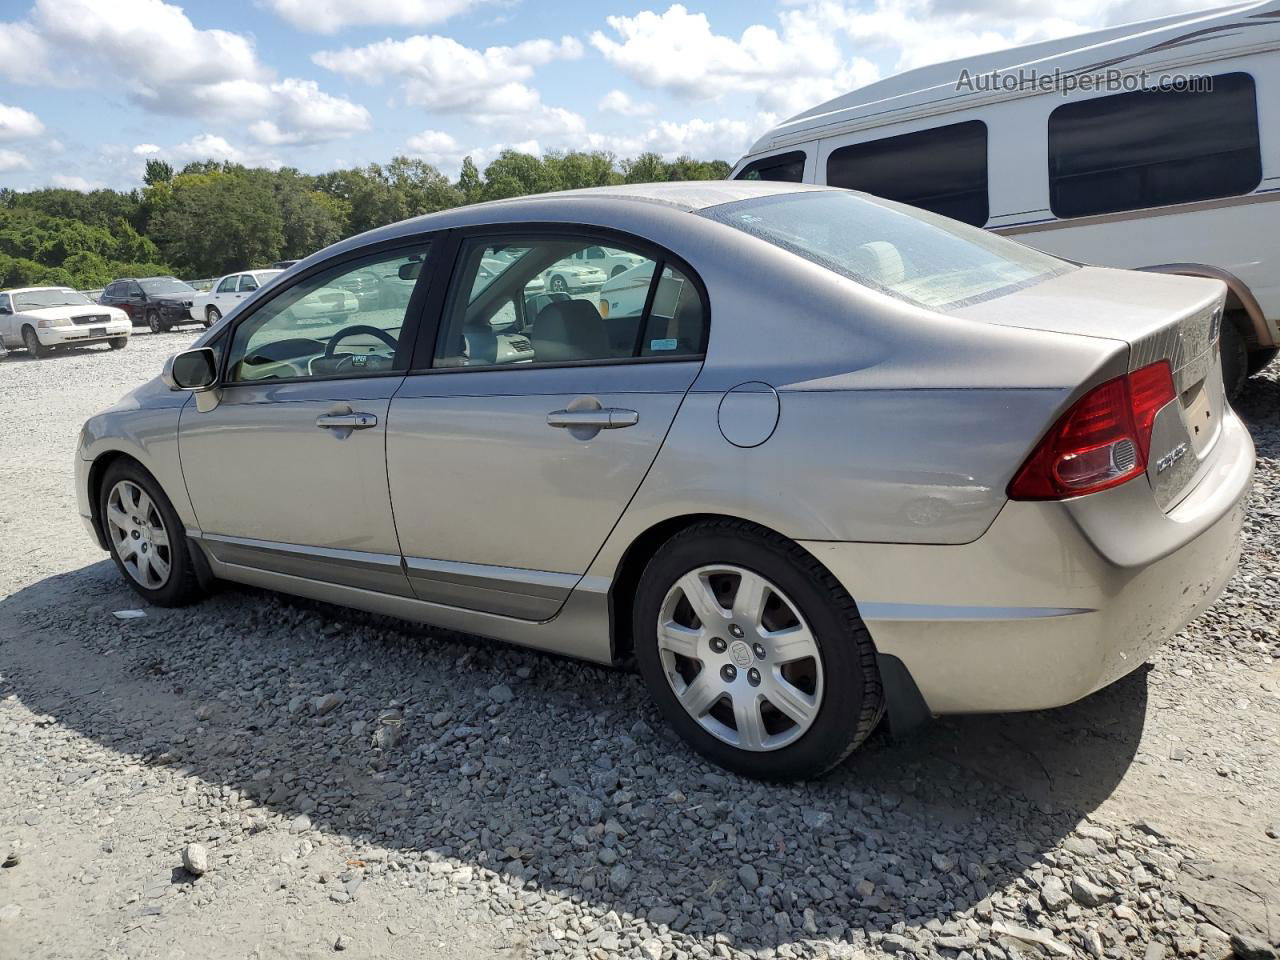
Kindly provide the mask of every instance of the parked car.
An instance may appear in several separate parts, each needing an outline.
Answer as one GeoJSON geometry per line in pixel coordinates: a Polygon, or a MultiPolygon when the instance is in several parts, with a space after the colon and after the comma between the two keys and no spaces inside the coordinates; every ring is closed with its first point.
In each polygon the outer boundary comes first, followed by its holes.
{"type": "Polygon", "coordinates": [[[275,269],[283,270],[289,268],[300,262],[298,259],[287,259],[285,260],[279,260],[272,263],[270,268],[275,269]]]}
{"type": "Polygon", "coordinates": [[[1280,97],[1280,0],[1169,16],[925,67],[873,83],[799,114],[763,136],[739,162],[730,177],[824,184],[857,189],[945,214],[1075,261],[1219,279],[1228,285],[1227,317],[1222,340],[1224,375],[1230,396],[1274,358],[1280,345],[1280,258],[1270,253],[1280,220],[1275,183],[1280,174],[1280,141],[1266,136],[1273,102],[1280,97]]]}
{"type": "Polygon", "coordinates": [[[0,338],[7,347],[23,347],[32,357],[42,357],[55,347],[74,346],[106,342],[114,351],[126,347],[132,327],[123,311],[99,306],[77,291],[64,287],[28,287],[0,291],[0,338]]]}
{"type": "Polygon", "coordinates": [[[571,263],[597,268],[608,278],[613,277],[644,262],[641,258],[622,250],[618,250],[600,245],[594,245],[578,251],[566,259],[571,263]]]}
{"type": "Polygon", "coordinates": [[[9,355],[8,349],[4,343],[2,337],[0,337],[0,360],[7,359],[9,355]]]}
{"type": "Polygon", "coordinates": [[[245,298],[283,272],[278,269],[243,271],[212,280],[207,292],[197,294],[192,297],[191,316],[208,327],[213,324],[245,298]]]}
{"type": "Polygon", "coordinates": [[[199,292],[206,292],[210,290],[216,282],[216,278],[201,278],[188,281],[189,285],[199,292]]]}
{"type": "Polygon", "coordinates": [[[550,292],[582,292],[597,289],[607,280],[608,274],[600,267],[570,258],[566,258],[554,264],[541,276],[550,292]]]}
{"type": "Polygon", "coordinates": [[[341,241],[275,284],[168,362],[161,376],[85,424],[75,464],[80,514],[134,591],[160,606],[192,602],[213,578],[243,582],[608,663],[634,658],[659,708],[677,731],[709,759],[752,776],[809,777],[840,763],[887,714],[895,726],[951,712],[1036,710],[1075,701],[1140,666],[1165,639],[1214,601],[1235,568],[1255,455],[1249,434],[1225,400],[1216,349],[1226,289],[1221,281],[1079,266],[928,212],[844,190],[745,182],[601,188],[457,208],[341,241]],[[527,297],[525,285],[570,250],[602,242],[652,262],[652,283],[674,278],[672,299],[653,289],[625,343],[589,299],[527,297]],[[354,272],[376,269],[414,280],[436,309],[366,310],[300,337],[292,312],[354,272]],[[478,289],[474,278],[494,252],[519,237],[528,251],[478,289]]]}
{"type": "Polygon", "coordinates": [[[174,277],[151,277],[137,279],[127,278],[114,281],[105,288],[99,302],[104,305],[117,307],[128,315],[134,326],[147,326],[152,333],[168,332],[172,327],[198,321],[191,314],[192,301],[198,292],[188,284],[174,277]]]}

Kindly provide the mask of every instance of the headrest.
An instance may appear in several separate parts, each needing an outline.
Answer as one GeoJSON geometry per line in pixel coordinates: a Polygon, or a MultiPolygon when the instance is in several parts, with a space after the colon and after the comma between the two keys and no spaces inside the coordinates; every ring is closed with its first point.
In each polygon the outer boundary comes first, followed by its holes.
{"type": "Polygon", "coordinates": [[[550,362],[606,358],[613,355],[604,321],[595,307],[588,301],[571,299],[554,302],[543,308],[536,318],[530,339],[537,361],[550,362]]]}
{"type": "Polygon", "coordinates": [[[856,250],[856,259],[855,266],[858,272],[874,282],[886,286],[894,286],[904,281],[906,271],[902,256],[895,245],[887,241],[873,241],[860,245],[856,250]]]}

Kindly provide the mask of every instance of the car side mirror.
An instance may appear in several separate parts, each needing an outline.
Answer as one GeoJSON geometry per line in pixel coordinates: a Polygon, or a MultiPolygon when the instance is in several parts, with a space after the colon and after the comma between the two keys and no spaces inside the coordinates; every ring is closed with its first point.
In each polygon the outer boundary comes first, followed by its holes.
{"type": "Polygon", "coordinates": [[[400,280],[416,280],[420,273],[423,265],[421,261],[412,261],[401,265],[398,269],[398,275],[400,280]]]}
{"type": "Polygon", "coordinates": [[[201,347],[174,355],[166,362],[162,375],[164,382],[172,389],[182,390],[198,393],[208,391],[215,385],[217,377],[217,363],[214,351],[208,347],[201,347]]]}
{"type": "Polygon", "coordinates": [[[0,306],[0,315],[11,315],[13,312],[11,308],[6,306],[0,306]]]}

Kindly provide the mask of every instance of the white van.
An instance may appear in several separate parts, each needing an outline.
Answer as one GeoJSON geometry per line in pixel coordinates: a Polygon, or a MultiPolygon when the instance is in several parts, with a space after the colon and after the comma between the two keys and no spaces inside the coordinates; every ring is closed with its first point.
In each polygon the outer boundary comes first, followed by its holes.
{"type": "Polygon", "coordinates": [[[1280,0],[1268,0],[1192,14],[1182,14],[921,68],[879,81],[804,112],[763,136],[737,165],[730,178],[808,182],[858,189],[972,223],[1074,261],[1216,278],[1231,289],[1222,338],[1224,375],[1231,395],[1276,355],[1280,340],[1280,180],[1280,0]]]}

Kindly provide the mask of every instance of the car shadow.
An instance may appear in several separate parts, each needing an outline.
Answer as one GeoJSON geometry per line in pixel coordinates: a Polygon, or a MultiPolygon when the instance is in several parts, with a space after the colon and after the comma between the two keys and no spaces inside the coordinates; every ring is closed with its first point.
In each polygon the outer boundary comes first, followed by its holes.
{"type": "MultiPolygon", "coordinates": [[[[1148,702],[1146,669],[1068,708],[1024,715],[946,718],[896,743],[880,732],[846,763],[819,782],[767,785],[724,773],[698,759],[662,725],[637,676],[474,638],[446,634],[394,620],[230,586],[186,611],[146,608],[143,619],[117,620],[112,611],[144,607],[105,561],[37,582],[0,601],[0,690],[107,749],[168,765],[289,820],[305,813],[350,856],[371,841],[403,856],[445,857],[610,910],[669,923],[712,952],[714,935],[729,932],[739,946],[775,947],[792,941],[965,918],[987,897],[1016,888],[1029,863],[1047,855],[1114,790],[1134,759],[1148,702]],[[379,717],[390,709],[402,716],[389,739],[378,740],[379,717]],[[311,700],[333,692],[344,700],[325,714],[311,700]],[[624,877],[599,853],[612,846],[624,877]],[[748,861],[755,875],[745,882],[740,871],[748,861]],[[489,693],[501,683],[514,695],[489,693]]],[[[271,830],[289,828],[268,815],[271,830]]]]}

